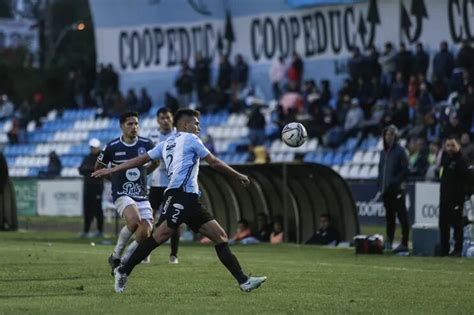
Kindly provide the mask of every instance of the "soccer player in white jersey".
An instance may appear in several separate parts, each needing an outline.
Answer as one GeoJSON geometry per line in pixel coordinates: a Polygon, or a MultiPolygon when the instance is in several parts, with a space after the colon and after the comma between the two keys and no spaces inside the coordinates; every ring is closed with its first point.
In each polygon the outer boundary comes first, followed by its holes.
{"type": "MultiPolygon", "coordinates": [[[[138,242],[149,237],[152,229],[153,214],[147,195],[147,174],[154,171],[159,164],[153,162],[146,168],[142,166],[114,173],[111,177],[112,185],[112,196],[119,215],[125,219],[126,224],[119,234],[116,247],[109,258],[109,263],[112,267],[112,271],[120,264],[122,253],[127,243],[133,234],[135,234],[135,241],[131,243],[124,257],[128,256],[137,245],[138,242]]],[[[139,125],[137,112],[126,112],[120,116],[120,126],[122,130],[122,135],[108,143],[98,157],[95,167],[96,170],[102,169],[106,169],[109,163],[114,167],[138,156],[144,155],[149,150],[155,146],[150,139],[138,136],[139,125]]]]}
{"type": "Polygon", "coordinates": [[[175,116],[176,133],[145,154],[113,168],[99,170],[93,173],[92,177],[100,177],[140,166],[154,160],[161,160],[166,166],[170,181],[165,194],[165,203],[160,217],[152,236],[141,242],[126,263],[115,269],[115,291],[120,293],[124,291],[127,282],[127,278],[137,264],[150,254],[150,252],[162,244],[171,236],[181,223],[185,223],[194,231],[206,236],[214,242],[217,255],[221,262],[238,282],[241,290],[249,292],[259,287],[268,278],[264,277],[250,277],[244,274],[238,261],[229,248],[227,234],[215,219],[203,208],[198,199],[200,194],[198,184],[199,160],[203,159],[212,167],[225,175],[233,177],[244,185],[248,185],[250,181],[247,176],[238,172],[209,152],[197,135],[200,131],[199,118],[199,112],[191,109],[179,109],[175,116]]]}
{"type": "MultiPolygon", "coordinates": [[[[160,208],[164,199],[164,194],[169,182],[169,180],[165,164],[161,163],[157,170],[150,174],[150,185],[149,198],[155,217],[160,208]]],[[[164,141],[176,131],[173,125],[173,115],[171,110],[166,107],[158,109],[156,117],[159,128],[154,129],[149,135],[149,138],[154,142],[155,146],[164,141]]],[[[169,260],[170,264],[178,264],[178,250],[180,235],[179,229],[178,227],[170,238],[170,244],[171,250],[169,260]]]]}

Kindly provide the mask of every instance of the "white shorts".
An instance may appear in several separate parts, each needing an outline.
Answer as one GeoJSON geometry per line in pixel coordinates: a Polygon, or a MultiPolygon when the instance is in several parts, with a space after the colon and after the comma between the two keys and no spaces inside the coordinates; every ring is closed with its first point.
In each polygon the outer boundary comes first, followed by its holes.
{"type": "Polygon", "coordinates": [[[140,216],[142,220],[147,220],[152,221],[153,219],[153,213],[150,202],[148,200],[146,201],[136,201],[131,198],[132,197],[125,196],[123,196],[118,198],[115,202],[115,206],[121,218],[122,216],[123,218],[123,213],[126,207],[133,204],[137,206],[138,207],[140,216]]]}

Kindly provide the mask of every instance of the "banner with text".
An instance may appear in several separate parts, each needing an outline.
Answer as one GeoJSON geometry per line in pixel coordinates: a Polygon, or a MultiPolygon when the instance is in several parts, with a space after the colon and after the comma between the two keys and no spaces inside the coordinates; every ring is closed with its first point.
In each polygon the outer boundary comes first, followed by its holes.
{"type": "MultiPolygon", "coordinates": [[[[208,0],[140,0],[132,1],[90,0],[95,27],[97,58],[99,63],[111,63],[122,75],[122,89],[150,84],[146,81],[161,78],[173,79],[170,72],[175,74],[182,59],[192,60],[197,51],[216,61],[220,52],[233,56],[241,53],[248,63],[253,66],[250,75],[254,84],[268,81],[268,68],[272,60],[280,56],[288,57],[297,51],[305,60],[305,76],[317,79],[329,79],[337,82],[342,80],[346,74],[345,62],[352,48],[357,46],[365,50],[373,44],[380,48],[387,41],[397,44],[403,42],[412,45],[419,41],[423,42],[428,50],[437,49],[441,40],[458,43],[465,39],[474,39],[474,2],[470,0],[442,0],[429,2],[425,0],[370,0],[347,4],[293,9],[284,1],[229,0],[224,2],[208,0]]],[[[170,81],[159,86],[171,87],[170,81]]]]}
{"type": "Polygon", "coordinates": [[[23,216],[35,216],[37,211],[37,181],[33,179],[14,179],[13,182],[16,197],[17,211],[18,215],[23,216]]]}
{"type": "Polygon", "coordinates": [[[59,216],[78,216],[82,215],[83,207],[83,183],[82,179],[72,179],[70,180],[38,180],[38,186],[37,199],[38,215],[59,216]]]}

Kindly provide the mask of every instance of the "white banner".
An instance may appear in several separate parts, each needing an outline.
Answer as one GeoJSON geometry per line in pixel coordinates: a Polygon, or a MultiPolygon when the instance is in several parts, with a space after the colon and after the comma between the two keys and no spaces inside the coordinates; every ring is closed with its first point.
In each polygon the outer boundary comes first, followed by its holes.
{"type": "Polygon", "coordinates": [[[20,46],[26,46],[30,52],[34,52],[38,51],[38,29],[33,27],[34,22],[29,20],[25,20],[5,19],[0,18],[0,49],[7,48],[16,48],[20,46]]]}
{"type": "Polygon", "coordinates": [[[424,183],[420,182],[415,184],[415,224],[438,225],[439,215],[439,183],[424,183]]]}
{"type": "Polygon", "coordinates": [[[83,211],[83,183],[82,179],[73,179],[69,180],[38,180],[38,189],[37,194],[38,202],[37,206],[38,215],[57,216],[81,216],[83,211]]]}

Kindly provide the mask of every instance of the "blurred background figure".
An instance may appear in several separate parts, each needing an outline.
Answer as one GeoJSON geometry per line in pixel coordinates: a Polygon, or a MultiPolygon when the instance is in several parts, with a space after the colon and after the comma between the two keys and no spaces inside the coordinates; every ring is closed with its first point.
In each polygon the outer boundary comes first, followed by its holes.
{"type": "Polygon", "coordinates": [[[270,243],[274,244],[283,243],[284,239],[284,233],[283,224],[279,221],[275,221],[273,224],[273,230],[270,236],[270,243]]]}
{"type": "Polygon", "coordinates": [[[229,243],[234,244],[238,243],[243,245],[250,244],[259,243],[259,240],[255,237],[253,236],[251,231],[249,222],[246,219],[242,218],[242,219],[238,221],[238,223],[235,235],[232,238],[229,243]]]}
{"type": "Polygon", "coordinates": [[[56,152],[55,151],[51,151],[49,155],[49,162],[46,170],[44,171],[40,171],[37,175],[41,178],[50,178],[59,177],[61,173],[62,168],[62,164],[60,159],[56,152]]]}
{"type": "Polygon", "coordinates": [[[339,242],[340,238],[339,237],[339,233],[332,225],[331,218],[329,214],[322,214],[319,218],[319,228],[306,242],[306,244],[319,245],[327,245],[336,246],[339,242]]]}
{"type": "Polygon", "coordinates": [[[92,178],[91,175],[94,171],[95,164],[101,149],[99,139],[94,138],[89,141],[90,153],[86,156],[84,158],[79,168],[79,172],[83,177],[84,184],[83,203],[83,208],[84,226],[82,234],[81,232],[81,237],[103,237],[103,232],[104,218],[102,206],[103,180],[96,178],[92,178]],[[95,217],[97,224],[97,233],[94,234],[90,234],[90,227],[95,217]]]}
{"type": "Polygon", "coordinates": [[[268,216],[264,213],[259,213],[257,216],[257,230],[254,236],[260,241],[263,242],[269,242],[270,240],[270,236],[272,232],[272,224],[268,222],[268,216]]]}

